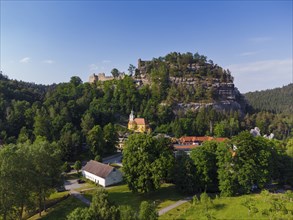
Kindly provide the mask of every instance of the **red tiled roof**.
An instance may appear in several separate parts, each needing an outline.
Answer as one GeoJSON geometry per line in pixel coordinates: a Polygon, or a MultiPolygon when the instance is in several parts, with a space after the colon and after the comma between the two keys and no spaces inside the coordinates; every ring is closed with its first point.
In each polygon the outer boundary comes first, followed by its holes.
{"type": "Polygon", "coordinates": [[[183,142],[193,142],[195,137],[191,136],[185,136],[184,138],[184,136],[180,138],[180,141],[183,142]]]}
{"type": "Polygon", "coordinates": [[[143,118],[135,118],[134,121],[135,121],[137,125],[146,125],[145,119],[143,118]]]}
{"type": "Polygon", "coordinates": [[[196,137],[196,141],[203,141],[201,142],[205,141],[208,141],[213,140],[213,137],[207,136],[204,136],[200,137],[196,137]]]}
{"type": "Polygon", "coordinates": [[[197,148],[199,145],[174,145],[174,149],[176,150],[191,149],[197,148]]]}
{"type": "Polygon", "coordinates": [[[219,142],[223,142],[229,139],[227,138],[214,138],[215,141],[219,142]]]}
{"type": "Polygon", "coordinates": [[[208,136],[202,136],[198,137],[194,136],[184,136],[179,139],[181,143],[190,142],[198,142],[211,141],[213,140],[218,142],[222,142],[228,139],[226,138],[216,138],[208,136]]]}
{"type": "Polygon", "coordinates": [[[83,170],[93,174],[100,177],[105,178],[109,175],[114,168],[114,167],[92,160],[91,160],[81,169],[83,170]]]}

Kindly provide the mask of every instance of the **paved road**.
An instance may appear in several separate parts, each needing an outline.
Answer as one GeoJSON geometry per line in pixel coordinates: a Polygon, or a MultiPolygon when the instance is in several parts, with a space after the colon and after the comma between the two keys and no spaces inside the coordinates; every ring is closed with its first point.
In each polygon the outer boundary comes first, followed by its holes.
{"type": "Polygon", "coordinates": [[[193,197],[188,197],[182,200],[180,200],[175,203],[160,210],[159,211],[158,213],[159,215],[160,216],[173,209],[191,200],[192,198],[193,197]]]}
{"type": "Polygon", "coordinates": [[[70,180],[65,180],[64,185],[65,189],[70,191],[70,194],[76,198],[80,200],[84,203],[89,206],[90,205],[90,201],[83,196],[80,192],[79,192],[75,190],[81,187],[81,185],[76,181],[79,179],[74,179],[70,180]]]}
{"type": "Polygon", "coordinates": [[[89,207],[91,202],[81,194],[80,193],[80,192],[74,190],[70,190],[70,194],[76,198],[80,200],[87,205],[88,205],[89,207]]]}
{"type": "Polygon", "coordinates": [[[107,164],[110,163],[116,163],[122,166],[122,153],[117,153],[117,154],[104,158],[103,159],[103,163],[107,164]]]}
{"type": "Polygon", "coordinates": [[[65,189],[70,191],[81,187],[80,184],[78,184],[77,180],[79,179],[72,179],[70,180],[65,180],[64,185],[65,189]]]}

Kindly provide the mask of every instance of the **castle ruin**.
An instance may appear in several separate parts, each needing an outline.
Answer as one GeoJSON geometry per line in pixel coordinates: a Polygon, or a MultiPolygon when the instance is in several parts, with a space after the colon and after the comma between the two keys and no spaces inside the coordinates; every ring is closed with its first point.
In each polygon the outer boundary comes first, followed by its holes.
{"type": "MultiPolygon", "coordinates": [[[[94,83],[98,81],[104,82],[105,81],[113,80],[116,78],[112,76],[106,76],[105,73],[98,73],[98,74],[97,76],[94,72],[94,74],[90,75],[89,79],[89,83],[94,83]]],[[[126,74],[122,73],[115,79],[123,79],[125,75],[126,74]]]]}

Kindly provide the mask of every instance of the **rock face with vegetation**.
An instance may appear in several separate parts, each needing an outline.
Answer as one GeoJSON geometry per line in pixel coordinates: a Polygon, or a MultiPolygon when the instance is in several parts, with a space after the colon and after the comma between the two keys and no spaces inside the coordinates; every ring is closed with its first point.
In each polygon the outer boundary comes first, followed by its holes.
{"type": "Polygon", "coordinates": [[[141,84],[150,84],[152,88],[157,89],[160,94],[160,96],[163,100],[163,104],[173,104],[175,108],[175,112],[192,110],[195,111],[202,107],[212,106],[217,110],[230,110],[245,112],[247,104],[244,98],[235,86],[233,82],[234,78],[232,76],[230,71],[224,69],[211,61],[212,60],[207,61],[207,57],[198,54],[186,53],[181,54],[174,52],[163,57],[155,58],[150,61],[146,61],[138,60],[138,67],[135,72],[135,76],[136,80],[141,80],[141,84]]]}

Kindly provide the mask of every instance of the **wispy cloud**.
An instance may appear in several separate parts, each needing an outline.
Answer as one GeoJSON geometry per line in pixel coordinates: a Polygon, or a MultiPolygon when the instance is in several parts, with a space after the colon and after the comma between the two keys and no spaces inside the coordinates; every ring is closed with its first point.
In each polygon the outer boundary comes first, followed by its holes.
{"type": "Polygon", "coordinates": [[[56,62],[54,61],[49,59],[47,60],[43,60],[43,63],[50,64],[52,64],[56,62]]]}
{"type": "Polygon", "coordinates": [[[244,52],[238,55],[243,56],[249,56],[254,55],[259,53],[259,51],[251,51],[247,52],[244,52]]]}
{"type": "Polygon", "coordinates": [[[273,88],[278,87],[292,83],[293,66],[293,62],[292,58],[287,58],[289,59],[284,59],[266,60],[248,63],[230,65],[226,67],[230,70],[235,78],[235,85],[239,88],[241,92],[245,92],[273,88]]]}
{"type": "Polygon", "coordinates": [[[283,71],[287,71],[292,70],[292,59],[286,59],[282,60],[269,60],[253,62],[249,63],[239,64],[235,64],[228,66],[229,69],[233,69],[235,72],[242,73],[247,73],[263,71],[270,70],[270,71],[273,70],[278,71],[276,70],[283,71]]]}
{"type": "Polygon", "coordinates": [[[254,38],[250,38],[249,41],[255,43],[261,43],[270,41],[273,39],[270,37],[252,37],[254,38]]]}
{"type": "Polygon", "coordinates": [[[31,58],[29,57],[25,57],[20,60],[18,61],[21,63],[27,63],[31,62],[31,58]]]}
{"type": "Polygon", "coordinates": [[[95,64],[90,64],[89,67],[90,72],[91,71],[95,71],[99,69],[97,65],[95,64]]]}
{"type": "Polygon", "coordinates": [[[101,61],[96,62],[98,63],[93,63],[89,65],[89,70],[92,71],[105,71],[106,69],[112,61],[110,60],[103,60],[101,61]]]}

